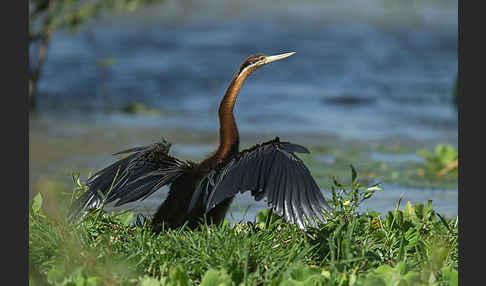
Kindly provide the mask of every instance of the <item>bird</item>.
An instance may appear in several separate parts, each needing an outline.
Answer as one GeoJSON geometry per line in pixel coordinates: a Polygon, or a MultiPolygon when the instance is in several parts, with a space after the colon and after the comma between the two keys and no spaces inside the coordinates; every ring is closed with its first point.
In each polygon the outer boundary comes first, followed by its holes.
{"type": "Polygon", "coordinates": [[[159,233],[164,229],[175,229],[185,225],[193,229],[202,223],[219,224],[223,221],[234,198],[239,193],[250,192],[256,201],[264,200],[272,212],[283,217],[287,223],[297,225],[302,231],[328,222],[324,213],[332,214],[332,210],[309,170],[295,153],[311,153],[306,147],[289,142],[281,141],[279,137],[243,150],[239,151],[239,134],[234,115],[235,102],[244,83],[253,72],[265,65],[289,57],[296,52],[292,52],[269,56],[262,54],[253,55],[245,59],[233,77],[220,103],[218,111],[219,123],[219,147],[199,163],[179,159],[169,154],[171,144],[163,138],[158,142],[149,145],[127,149],[113,154],[127,156],[93,174],[86,182],[87,190],[72,204],[70,218],[80,218],[93,208],[98,208],[106,203],[114,202],[118,206],[146,198],[164,186],[169,186],[168,194],[151,219],[152,232],[159,233]]]}

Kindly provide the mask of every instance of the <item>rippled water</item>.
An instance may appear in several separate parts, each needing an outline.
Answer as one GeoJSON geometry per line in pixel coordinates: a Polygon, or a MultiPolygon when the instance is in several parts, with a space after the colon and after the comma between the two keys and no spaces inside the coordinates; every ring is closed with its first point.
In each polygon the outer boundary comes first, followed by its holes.
{"type": "MultiPolygon", "coordinates": [[[[441,142],[457,146],[457,111],[452,104],[452,88],[457,72],[457,22],[439,15],[457,15],[457,7],[424,8],[414,12],[420,22],[393,21],[385,8],[375,7],[369,10],[376,15],[384,15],[382,21],[345,18],[324,18],[326,6],[308,3],[280,12],[269,9],[264,15],[237,17],[198,17],[191,15],[174,23],[165,11],[165,20],[154,19],[154,11],[145,12],[150,21],[142,21],[140,17],[129,20],[109,19],[90,26],[73,35],[61,31],[54,34],[39,90],[39,110],[30,118],[30,193],[35,191],[37,181],[44,176],[69,182],[71,170],[79,170],[84,175],[113,161],[110,153],[136,145],[146,145],[164,136],[174,143],[173,151],[182,157],[201,159],[217,146],[217,106],[233,74],[246,56],[258,53],[272,54],[295,51],[295,56],[263,67],[250,77],[240,93],[235,111],[244,147],[276,136],[302,144],[316,145],[333,142],[336,149],[343,142],[402,142],[419,147],[431,147],[441,142]],[[149,106],[166,110],[163,117],[131,116],[118,111],[123,107],[134,102],[141,102],[149,106]],[[113,57],[114,65],[104,68],[97,67],[96,60],[113,57]]],[[[367,207],[380,210],[391,210],[403,191],[407,200],[422,202],[432,198],[438,209],[449,215],[457,214],[457,190],[416,190],[387,185],[387,190],[368,203],[367,207]]],[[[152,210],[164,192],[158,192],[143,205],[152,210]]],[[[238,202],[243,208],[251,202],[257,208],[263,206],[244,195],[238,202]]],[[[398,19],[409,19],[413,16],[402,15],[394,10],[398,19]]],[[[356,15],[366,14],[366,10],[352,9],[356,15]]],[[[335,3],[335,11],[349,11],[335,3]]],[[[241,218],[241,213],[233,208],[235,219],[241,218]]],[[[249,211],[248,216],[253,218],[255,211],[249,211]]]]}

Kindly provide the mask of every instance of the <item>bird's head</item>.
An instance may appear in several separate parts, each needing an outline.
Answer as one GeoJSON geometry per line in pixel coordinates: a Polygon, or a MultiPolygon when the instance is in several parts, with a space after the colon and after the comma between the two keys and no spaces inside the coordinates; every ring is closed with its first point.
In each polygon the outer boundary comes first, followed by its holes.
{"type": "Polygon", "coordinates": [[[283,59],[290,56],[294,54],[296,52],[289,52],[291,53],[287,53],[269,56],[262,54],[258,54],[247,58],[240,67],[240,68],[238,72],[238,76],[240,76],[244,74],[250,74],[257,69],[268,63],[282,59],[283,59]]]}

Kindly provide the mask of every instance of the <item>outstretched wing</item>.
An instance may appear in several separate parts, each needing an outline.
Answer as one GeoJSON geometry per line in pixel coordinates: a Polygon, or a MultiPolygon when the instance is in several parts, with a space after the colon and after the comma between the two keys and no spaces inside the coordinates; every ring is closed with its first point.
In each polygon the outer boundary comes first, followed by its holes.
{"type": "Polygon", "coordinates": [[[192,163],[179,160],[169,155],[168,152],[171,145],[164,140],[161,142],[146,146],[133,148],[118,152],[112,155],[128,153],[133,153],[128,156],[99,171],[90,177],[86,183],[88,190],[79,198],[74,203],[71,209],[70,215],[71,219],[78,218],[82,211],[100,206],[105,198],[105,204],[118,200],[115,205],[117,206],[140,199],[144,199],[163,186],[171,183],[187,169],[192,167],[192,163]]]}
{"type": "Polygon", "coordinates": [[[330,213],[331,209],[309,171],[303,163],[293,152],[310,153],[305,147],[287,142],[280,142],[278,138],[242,151],[221,164],[202,179],[192,199],[191,205],[195,205],[202,194],[203,204],[207,212],[226,198],[234,196],[239,192],[249,191],[257,201],[264,199],[274,212],[285,217],[287,222],[296,224],[300,229],[306,229],[305,219],[312,227],[317,226],[316,218],[322,222],[327,223],[322,211],[330,213]]]}

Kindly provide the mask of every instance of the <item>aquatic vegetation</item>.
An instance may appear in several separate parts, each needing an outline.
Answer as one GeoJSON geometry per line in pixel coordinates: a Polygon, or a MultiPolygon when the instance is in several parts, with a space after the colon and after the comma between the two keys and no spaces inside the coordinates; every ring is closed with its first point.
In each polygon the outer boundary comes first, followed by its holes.
{"type": "Polygon", "coordinates": [[[123,112],[129,114],[139,115],[158,116],[164,116],[165,112],[161,109],[150,108],[144,104],[139,102],[135,102],[124,107],[122,109],[123,112]]]}
{"type": "Polygon", "coordinates": [[[441,177],[448,173],[457,175],[458,169],[458,152],[454,147],[446,145],[440,144],[435,148],[434,152],[430,152],[424,149],[418,151],[418,154],[423,157],[425,161],[425,165],[424,169],[425,175],[432,177],[435,176],[440,178],[441,177]]]}
{"type": "Polygon", "coordinates": [[[311,155],[302,155],[301,157],[310,168],[312,174],[323,188],[327,189],[331,188],[333,176],[344,181],[348,176],[349,165],[352,161],[360,170],[360,179],[362,183],[369,184],[376,182],[382,182],[410,188],[427,189],[457,188],[457,164],[457,152],[452,146],[440,147],[436,154],[431,154],[425,150],[418,150],[409,146],[395,145],[384,146],[378,145],[371,148],[364,145],[358,145],[352,146],[348,144],[337,148],[328,148],[320,147],[312,148],[311,155]],[[450,161],[455,155],[456,161],[450,161]],[[423,156],[428,157],[425,161],[423,156]]]}
{"type": "Polygon", "coordinates": [[[103,58],[96,60],[96,65],[100,68],[107,68],[113,66],[115,63],[115,58],[113,57],[109,57],[107,58],[103,58]]]}
{"type": "MultiPolygon", "coordinates": [[[[292,225],[285,223],[284,219],[266,210],[258,214],[256,221],[231,225],[226,222],[219,226],[202,225],[198,230],[184,229],[169,230],[156,237],[150,230],[150,223],[142,216],[127,212],[112,214],[98,209],[91,211],[83,220],[73,225],[64,220],[63,209],[55,210],[62,202],[50,202],[56,196],[49,196],[47,191],[37,195],[29,205],[29,278],[31,285],[252,285],[457,285],[458,257],[458,218],[448,219],[435,212],[431,203],[412,205],[408,202],[402,209],[400,200],[394,210],[382,215],[374,211],[358,212],[359,204],[373,196],[374,192],[382,190],[380,185],[361,185],[357,171],[352,167],[350,184],[346,184],[333,180],[331,204],[335,209],[327,224],[305,232],[292,225]]],[[[79,180],[75,180],[76,193],[84,190],[79,180]]]]}

